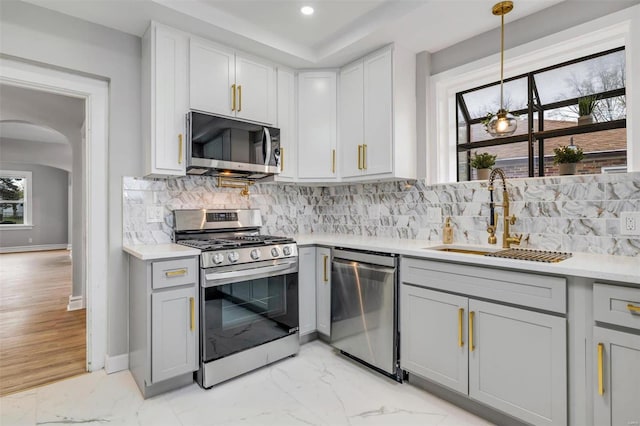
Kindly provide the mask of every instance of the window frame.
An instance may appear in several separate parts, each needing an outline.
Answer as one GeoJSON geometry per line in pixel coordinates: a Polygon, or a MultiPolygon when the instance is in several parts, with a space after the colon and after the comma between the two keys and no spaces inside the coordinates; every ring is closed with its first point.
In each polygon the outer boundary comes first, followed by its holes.
{"type": "MultiPolygon", "coordinates": [[[[516,115],[527,114],[527,123],[534,123],[534,113],[538,113],[538,130],[530,125],[526,133],[504,137],[471,142],[472,131],[471,126],[482,122],[483,118],[471,118],[464,98],[465,94],[491,87],[500,86],[500,81],[489,83],[455,93],[456,161],[460,152],[467,152],[467,175],[471,181],[471,157],[473,149],[528,142],[528,177],[544,177],[545,162],[539,158],[544,159],[544,141],[551,138],[596,132],[613,129],[626,128],[626,110],[624,119],[620,119],[552,130],[544,130],[545,111],[550,111],[554,109],[577,104],[579,97],[571,98],[544,104],[540,101],[535,76],[546,72],[612,54],[621,51],[625,52],[625,68],[627,67],[626,60],[626,49],[623,45],[569,60],[504,79],[505,84],[506,82],[527,78],[527,108],[510,111],[516,115]],[[459,130],[462,123],[466,128],[466,143],[460,143],[459,130]],[[535,147],[536,141],[538,146],[538,176],[535,175],[535,147]],[[464,117],[464,123],[459,122],[458,109],[464,117]]],[[[603,92],[592,93],[600,99],[612,98],[619,96],[626,96],[626,81],[624,87],[603,92]]],[[[456,181],[460,182],[460,168],[456,167],[456,181]]]]}
{"type": "Polygon", "coordinates": [[[0,177],[19,178],[25,179],[24,194],[23,198],[24,206],[24,215],[22,224],[0,224],[0,230],[16,230],[33,229],[33,218],[32,214],[33,196],[32,185],[33,175],[31,171],[0,170],[0,177]]]}
{"type": "MultiPolygon", "coordinates": [[[[640,43],[637,36],[640,32],[640,5],[636,5],[584,23],[576,25],[541,38],[532,39],[505,50],[504,71],[506,77],[528,72],[532,69],[549,65],[624,45],[626,54],[627,120],[627,159],[628,173],[640,172],[640,140],[634,136],[640,134],[640,120],[634,120],[638,108],[633,105],[634,93],[638,91],[632,71],[640,66],[640,43]]],[[[466,62],[435,74],[418,71],[419,78],[425,78],[428,85],[427,97],[426,137],[418,142],[427,145],[422,160],[427,164],[423,172],[426,184],[438,184],[456,182],[457,159],[455,117],[455,93],[485,83],[493,82],[500,73],[500,52],[478,58],[471,58],[466,62]]],[[[430,60],[427,54],[424,60],[430,60]]]]}

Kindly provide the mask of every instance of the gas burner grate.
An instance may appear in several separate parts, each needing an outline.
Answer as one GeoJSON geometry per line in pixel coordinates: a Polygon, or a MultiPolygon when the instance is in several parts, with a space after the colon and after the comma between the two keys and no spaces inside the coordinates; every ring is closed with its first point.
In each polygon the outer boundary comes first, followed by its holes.
{"type": "Polygon", "coordinates": [[[206,240],[190,239],[192,240],[179,240],[175,243],[182,245],[195,248],[202,250],[209,250],[229,248],[239,247],[241,245],[236,242],[228,240],[222,240],[218,239],[206,240]]]}

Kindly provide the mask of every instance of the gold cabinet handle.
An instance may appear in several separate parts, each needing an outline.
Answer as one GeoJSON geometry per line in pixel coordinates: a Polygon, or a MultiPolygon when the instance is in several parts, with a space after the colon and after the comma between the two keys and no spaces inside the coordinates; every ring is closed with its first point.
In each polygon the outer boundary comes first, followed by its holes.
{"type": "Polygon", "coordinates": [[[464,308],[459,308],[458,313],[458,343],[459,347],[463,347],[464,346],[463,337],[462,332],[463,334],[463,324],[464,308]]]}
{"type": "Polygon", "coordinates": [[[238,92],[238,107],[237,111],[240,112],[242,108],[242,86],[240,85],[237,86],[238,92]]]}
{"type": "Polygon", "coordinates": [[[598,353],[598,392],[599,396],[604,394],[603,371],[603,367],[604,359],[603,361],[604,344],[602,343],[598,343],[597,347],[598,353]]]}
{"type": "Polygon", "coordinates": [[[165,276],[168,278],[178,277],[179,276],[183,276],[187,274],[187,269],[180,269],[176,270],[168,271],[165,272],[165,276]]]}
{"type": "Polygon", "coordinates": [[[324,263],[323,270],[323,278],[324,282],[328,282],[327,269],[328,257],[329,256],[325,255],[323,257],[323,265],[324,263]]]}
{"type": "Polygon", "coordinates": [[[334,148],[332,151],[332,173],[335,173],[336,159],[336,151],[334,148]]]}
{"type": "Polygon", "coordinates": [[[183,148],[183,136],[184,135],[180,134],[178,136],[179,145],[178,164],[182,164],[183,148]]]}
{"type": "Polygon", "coordinates": [[[280,162],[281,160],[280,166],[280,170],[281,172],[284,171],[284,156],[285,148],[281,146],[280,149],[280,162]]]}
{"type": "Polygon", "coordinates": [[[190,330],[193,331],[195,330],[195,299],[192,297],[190,297],[190,330]]]}
{"type": "Polygon", "coordinates": [[[361,170],[362,168],[361,164],[362,158],[361,153],[362,155],[362,145],[358,145],[358,169],[361,170]]]}
{"type": "Polygon", "coordinates": [[[367,145],[365,144],[363,144],[362,164],[362,169],[365,170],[367,169],[366,161],[366,157],[367,145]]]}
{"type": "Polygon", "coordinates": [[[236,86],[234,83],[231,87],[232,97],[232,111],[235,111],[236,109],[236,86]]]}
{"type": "Polygon", "coordinates": [[[469,313],[469,338],[468,336],[469,344],[469,348],[470,352],[473,352],[475,348],[473,338],[473,330],[474,318],[475,312],[471,311],[469,313]]]}
{"type": "Polygon", "coordinates": [[[640,313],[640,306],[636,306],[630,303],[628,304],[627,305],[627,309],[631,312],[640,313]]]}

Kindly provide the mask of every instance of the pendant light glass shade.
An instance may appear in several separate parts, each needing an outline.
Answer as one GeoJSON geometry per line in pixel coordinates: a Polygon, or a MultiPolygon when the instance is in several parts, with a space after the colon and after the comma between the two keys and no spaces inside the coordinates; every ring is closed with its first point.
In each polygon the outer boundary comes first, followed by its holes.
{"type": "Polygon", "coordinates": [[[515,131],[517,127],[517,122],[514,116],[503,109],[500,109],[497,114],[493,116],[487,125],[487,130],[489,134],[493,137],[502,137],[512,135],[515,131]]]}
{"type": "Polygon", "coordinates": [[[492,13],[497,16],[501,16],[501,38],[500,89],[500,108],[496,114],[491,119],[487,125],[487,129],[490,135],[494,137],[503,137],[512,135],[516,131],[517,125],[516,118],[505,110],[503,106],[503,94],[504,84],[503,79],[504,75],[503,71],[504,65],[504,15],[510,12],[513,8],[513,1],[503,1],[494,5],[492,9],[492,13]]]}

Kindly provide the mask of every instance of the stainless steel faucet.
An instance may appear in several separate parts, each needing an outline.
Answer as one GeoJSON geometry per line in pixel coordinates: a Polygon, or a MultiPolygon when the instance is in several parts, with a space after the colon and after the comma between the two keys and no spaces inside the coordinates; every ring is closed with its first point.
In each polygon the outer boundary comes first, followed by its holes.
{"type": "Polygon", "coordinates": [[[498,215],[495,211],[496,205],[494,201],[494,182],[496,175],[501,178],[503,187],[503,202],[496,207],[503,207],[503,227],[502,248],[510,248],[510,244],[514,244],[519,245],[523,234],[510,236],[510,225],[514,225],[517,219],[515,215],[509,215],[509,198],[506,183],[506,177],[503,170],[499,168],[494,168],[491,173],[489,179],[489,184],[488,188],[490,192],[490,223],[487,230],[489,234],[488,240],[489,244],[496,244],[497,240],[495,233],[498,219],[498,215]]]}

